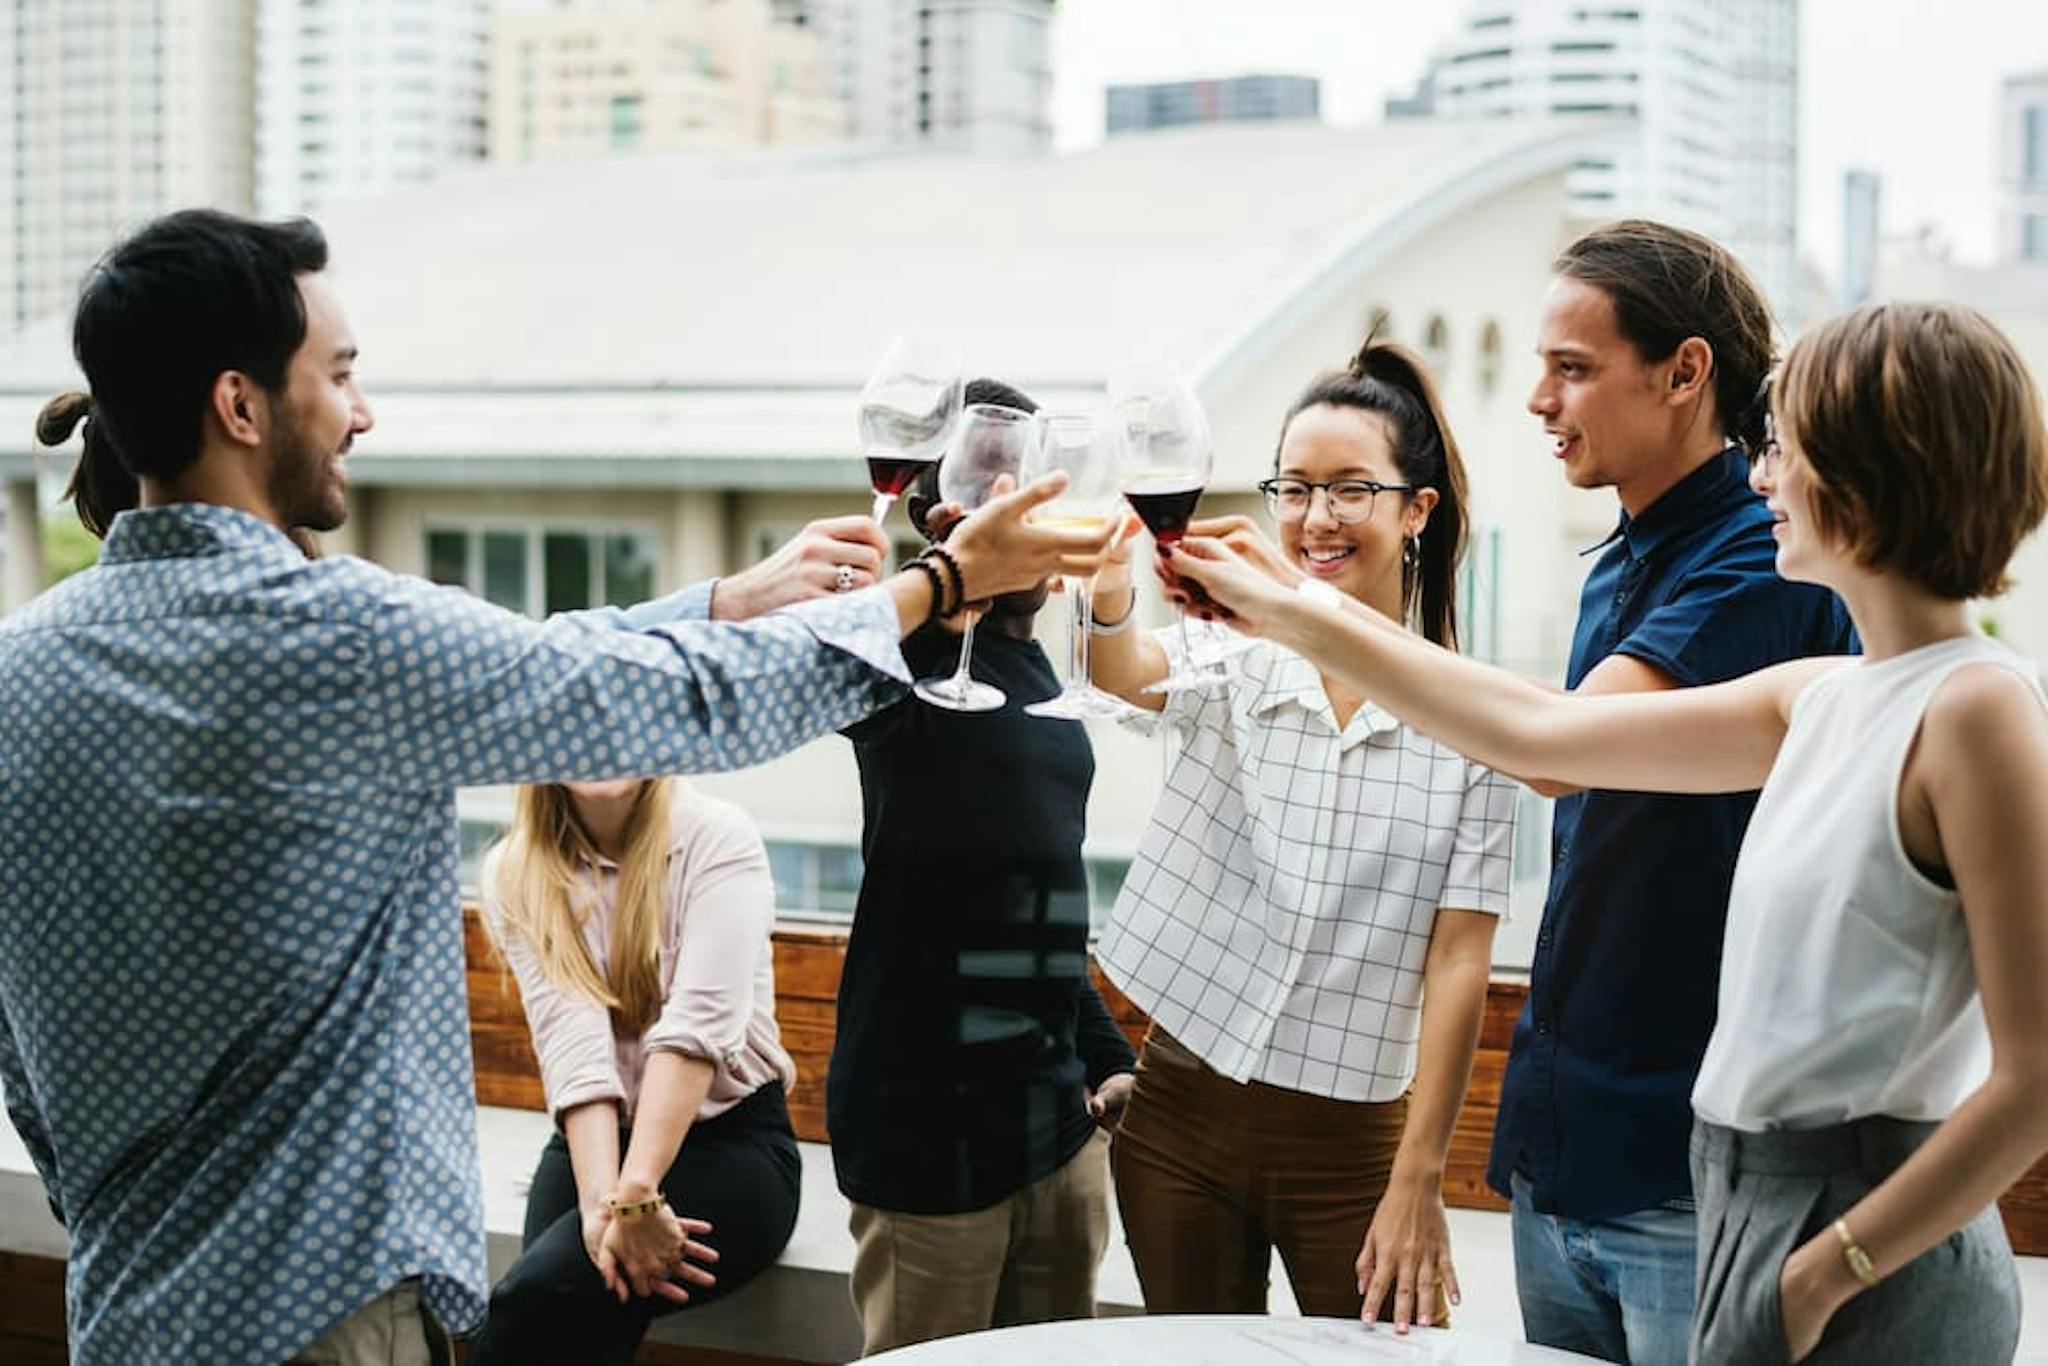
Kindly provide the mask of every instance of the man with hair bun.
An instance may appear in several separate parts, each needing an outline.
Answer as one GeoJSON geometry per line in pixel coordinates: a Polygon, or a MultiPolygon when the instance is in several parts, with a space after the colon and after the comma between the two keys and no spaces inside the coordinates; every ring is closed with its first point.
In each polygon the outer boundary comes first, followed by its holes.
{"type": "MultiPolygon", "coordinates": [[[[74,496],[106,541],[98,564],[50,590],[0,625],[0,1089],[71,1240],[66,1283],[71,1361],[83,1366],[165,1361],[415,1363],[446,1359],[444,1331],[468,1332],[484,1312],[485,1244],[457,892],[456,787],[619,778],[744,766],[775,756],[894,700],[909,679],[898,641],[936,613],[1100,564],[1110,539],[1029,526],[1027,512],[1059,491],[1056,479],[993,500],[955,530],[945,571],[923,562],[876,583],[883,549],[872,527],[816,528],[756,572],[640,605],[532,620],[347,555],[308,561],[292,531],[334,529],[346,515],[346,456],[373,418],[355,378],[356,343],[324,271],[328,247],[318,227],[189,210],[153,222],[109,253],[88,278],[74,318],[74,350],[92,393],[53,404],[40,431],[56,440],[89,423],[74,496]],[[716,620],[791,603],[754,621],[716,620]]],[[[677,1277],[688,1240],[668,1225],[677,1277]]],[[[612,1215],[645,1215],[614,1192],[612,1215]]]]}

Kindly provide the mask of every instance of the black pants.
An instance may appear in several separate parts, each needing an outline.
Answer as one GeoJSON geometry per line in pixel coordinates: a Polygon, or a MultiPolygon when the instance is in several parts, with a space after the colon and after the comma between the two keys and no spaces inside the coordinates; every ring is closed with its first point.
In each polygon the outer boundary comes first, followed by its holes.
{"type": "MultiPolygon", "coordinates": [[[[543,1152],[529,1192],[521,1257],[493,1291],[487,1322],[468,1353],[470,1366],[630,1363],[653,1318],[683,1308],[660,1299],[635,1297],[622,1306],[606,1289],[585,1248],[573,1169],[565,1139],[557,1132],[543,1152]]],[[[793,1232],[799,1203],[801,1162],[780,1084],[771,1083],[722,1116],[694,1123],[660,1187],[676,1213],[711,1221],[714,1231],[700,1239],[719,1251],[716,1287],[688,1286],[692,1306],[727,1295],[775,1261],[793,1232]]]]}

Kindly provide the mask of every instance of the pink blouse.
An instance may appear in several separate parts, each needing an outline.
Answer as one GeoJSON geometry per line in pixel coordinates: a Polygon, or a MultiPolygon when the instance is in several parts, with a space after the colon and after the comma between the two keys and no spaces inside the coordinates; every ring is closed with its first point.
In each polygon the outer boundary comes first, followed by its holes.
{"type": "MultiPolygon", "coordinates": [[[[545,979],[530,945],[504,922],[501,908],[491,896],[491,869],[484,873],[485,903],[520,988],[549,1109],[559,1125],[563,1112],[586,1103],[613,1099],[628,1123],[635,1110],[644,1060],[650,1052],[669,1051],[710,1062],[716,1072],[697,1119],[720,1115],[772,1080],[793,1087],[795,1066],[781,1044],[776,1020],[772,944],[774,892],[765,850],[750,817],[739,808],[676,783],[673,790],[673,845],[666,890],[659,973],[664,999],[659,1016],[643,1034],[615,1032],[609,1010],[545,979]]],[[[597,896],[581,930],[594,961],[604,972],[617,893],[618,866],[602,857],[591,870],[597,896]]]]}

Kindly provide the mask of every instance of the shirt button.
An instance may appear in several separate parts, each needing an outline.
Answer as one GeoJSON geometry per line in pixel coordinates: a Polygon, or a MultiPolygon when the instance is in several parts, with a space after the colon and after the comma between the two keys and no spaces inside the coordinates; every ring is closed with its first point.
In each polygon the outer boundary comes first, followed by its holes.
{"type": "Polygon", "coordinates": [[[1536,1022],[1536,1029],[1538,1034],[1547,1036],[1551,1031],[1550,1023],[1547,1018],[1539,1018],[1536,1022]]]}
{"type": "Polygon", "coordinates": [[[1546,950],[1550,948],[1554,939],[1550,932],[1546,931],[1539,934],[1536,942],[1539,949],[1546,950]]]}

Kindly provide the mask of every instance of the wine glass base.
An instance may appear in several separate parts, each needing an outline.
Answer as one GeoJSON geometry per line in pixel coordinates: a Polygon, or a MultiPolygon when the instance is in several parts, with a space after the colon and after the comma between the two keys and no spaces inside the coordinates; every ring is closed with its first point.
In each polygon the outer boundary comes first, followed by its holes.
{"type": "Polygon", "coordinates": [[[1043,718],[1076,720],[1117,719],[1136,713],[1138,709],[1101,690],[1083,686],[1070,686],[1056,697],[1026,706],[1023,710],[1030,715],[1043,718]]]}
{"type": "Polygon", "coordinates": [[[919,679],[912,690],[920,699],[933,706],[961,712],[986,712],[1001,709],[1007,701],[1006,695],[993,686],[970,679],[959,680],[951,676],[919,679]]]}
{"type": "Polygon", "coordinates": [[[1142,689],[1146,694],[1211,693],[1231,683],[1231,673],[1220,668],[1196,668],[1174,673],[1142,689]]]}

